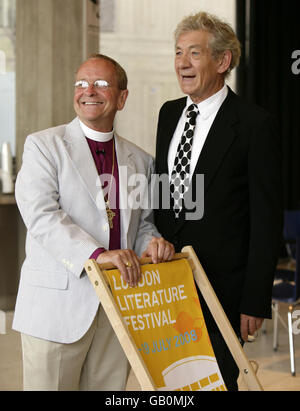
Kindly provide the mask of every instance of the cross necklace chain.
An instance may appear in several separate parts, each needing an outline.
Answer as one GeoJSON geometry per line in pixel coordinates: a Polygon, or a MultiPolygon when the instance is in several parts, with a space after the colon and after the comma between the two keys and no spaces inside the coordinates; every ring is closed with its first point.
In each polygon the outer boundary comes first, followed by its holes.
{"type": "Polygon", "coordinates": [[[113,178],[114,178],[115,158],[115,148],[114,137],[113,140],[113,160],[112,167],[111,176],[108,194],[107,193],[107,198],[104,197],[106,212],[110,228],[111,230],[113,227],[113,220],[116,215],[116,214],[110,207],[109,201],[112,183],[113,178]]]}

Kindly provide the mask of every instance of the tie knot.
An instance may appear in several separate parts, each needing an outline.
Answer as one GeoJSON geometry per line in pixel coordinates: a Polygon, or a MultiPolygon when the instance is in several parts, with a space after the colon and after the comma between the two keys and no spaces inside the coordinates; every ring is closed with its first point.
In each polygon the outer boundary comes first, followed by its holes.
{"type": "Polygon", "coordinates": [[[191,104],[188,108],[187,113],[187,117],[191,118],[195,117],[194,118],[199,114],[199,112],[198,108],[196,104],[191,104]]]}

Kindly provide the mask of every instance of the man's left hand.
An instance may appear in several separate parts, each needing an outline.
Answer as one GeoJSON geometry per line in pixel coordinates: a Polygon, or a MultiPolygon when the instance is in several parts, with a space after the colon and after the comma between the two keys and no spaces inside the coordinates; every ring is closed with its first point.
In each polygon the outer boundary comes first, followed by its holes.
{"type": "Polygon", "coordinates": [[[172,260],[173,257],[175,253],[174,245],[167,241],[162,237],[158,238],[157,237],[153,237],[151,241],[149,243],[147,248],[142,255],[141,258],[150,257],[152,258],[152,262],[155,264],[163,262],[172,260]]]}
{"type": "Polygon", "coordinates": [[[250,316],[243,314],[241,314],[240,321],[240,329],[242,338],[246,343],[248,340],[248,335],[249,335],[253,336],[261,327],[263,323],[264,319],[264,318],[250,316]]]}

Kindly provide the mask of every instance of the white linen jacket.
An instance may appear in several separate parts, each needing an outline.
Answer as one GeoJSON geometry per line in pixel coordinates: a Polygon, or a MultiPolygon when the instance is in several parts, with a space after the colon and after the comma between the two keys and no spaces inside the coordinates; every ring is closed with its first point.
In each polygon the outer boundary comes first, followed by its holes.
{"type": "MultiPolygon", "coordinates": [[[[71,123],[28,135],[25,143],[22,166],[18,174],[16,184],[16,198],[19,209],[27,229],[26,246],[26,257],[22,267],[13,325],[13,329],[40,338],[63,343],[71,343],[80,339],[89,328],[97,312],[99,300],[83,268],[86,261],[97,247],[109,248],[109,228],[101,186],[92,155],[77,117],[71,123]]],[[[135,173],[146,177],[149,183],[153,169],[153,158],[138,147],[115,134],[116,153],[119,170],[119,185],[121,217],[121,247],[133,249],[139,255],[145,250],[152,236],[160,236],[152,222],[152,211],[139,206],[128,206],[128,196],[134,188],[135,173]]]]}

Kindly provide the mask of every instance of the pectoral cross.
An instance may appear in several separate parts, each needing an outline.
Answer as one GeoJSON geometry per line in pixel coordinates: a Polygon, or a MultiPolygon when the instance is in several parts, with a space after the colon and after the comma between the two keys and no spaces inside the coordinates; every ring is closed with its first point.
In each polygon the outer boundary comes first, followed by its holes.
{"type": "Polygon", "coordinates": [[[111,230],[113,227],[113,219],[116,215],[116,213],[111,210],[109,206],[109,201],[106,201],[105,203],[106,207],[106,211],[107,215],[110,228],[111,230]]]}

